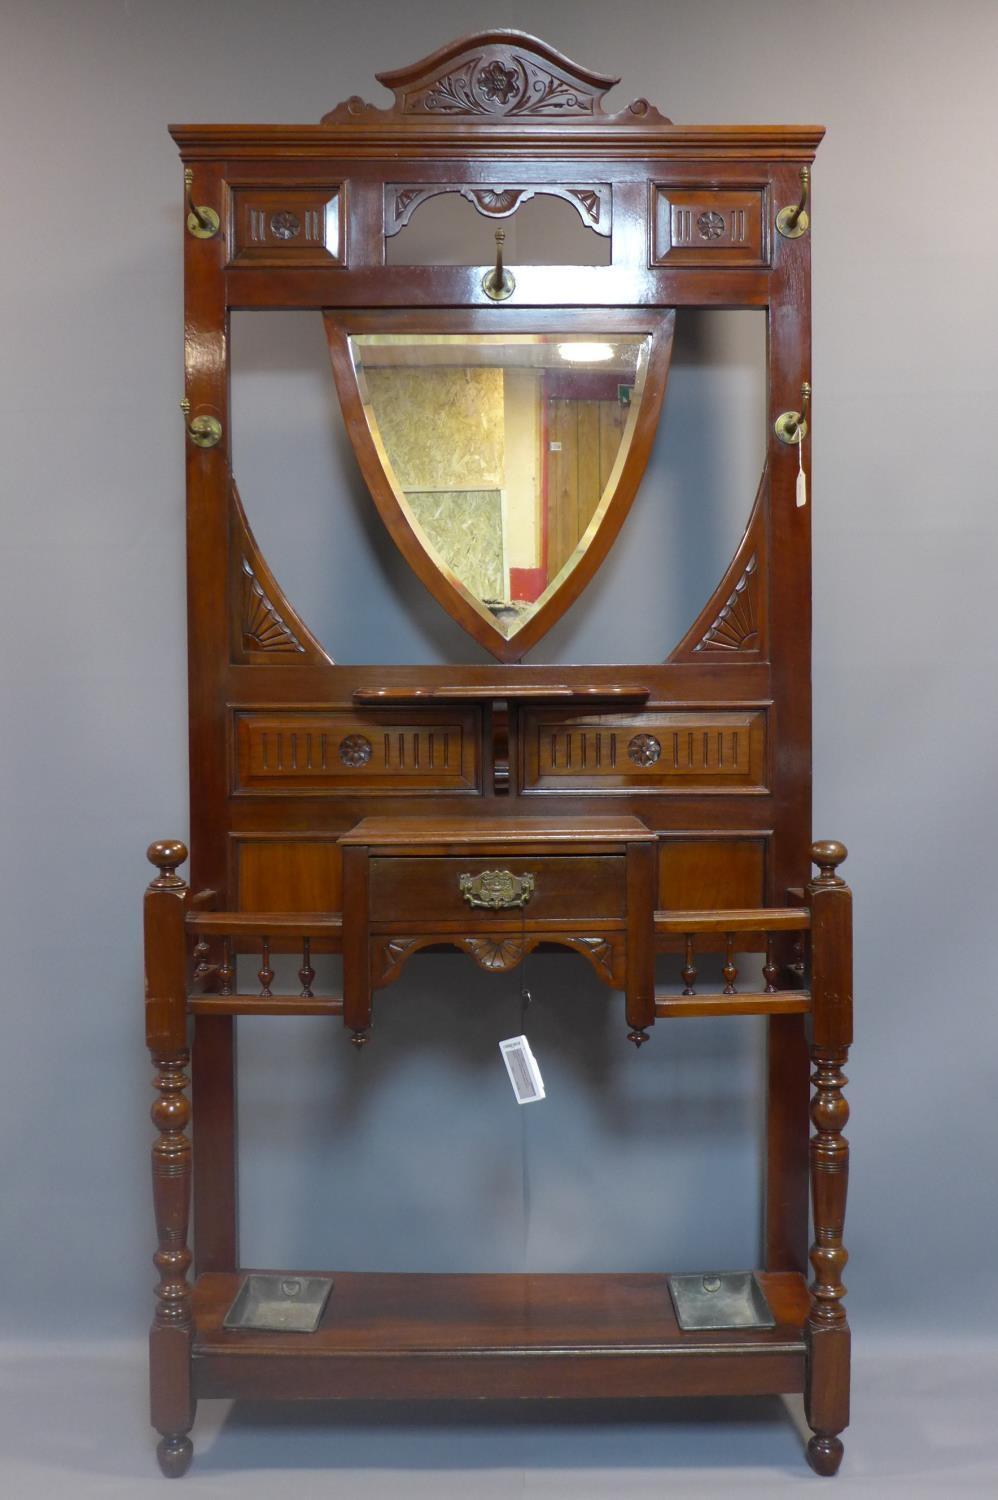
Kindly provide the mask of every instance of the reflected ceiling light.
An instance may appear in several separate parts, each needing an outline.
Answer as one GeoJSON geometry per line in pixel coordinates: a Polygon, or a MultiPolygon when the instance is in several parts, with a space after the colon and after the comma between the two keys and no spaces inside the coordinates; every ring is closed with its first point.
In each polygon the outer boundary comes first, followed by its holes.
{"type": "Polygon", "coordinates": [[[613,346],[607,343],[597,342],[584,342],[559,343],[558,350],[560,358],[568,362],[586,363],[607,361],[613,358],[614,352],[613,346]]]}

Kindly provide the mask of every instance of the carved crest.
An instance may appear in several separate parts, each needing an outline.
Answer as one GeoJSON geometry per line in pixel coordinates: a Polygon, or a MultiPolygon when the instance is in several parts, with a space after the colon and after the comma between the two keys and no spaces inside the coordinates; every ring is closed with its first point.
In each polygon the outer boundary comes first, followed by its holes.
{"type": "Polygon", "coordinates": [[[486,123],[512,120],[667,125],[671,122],[642,98],[615,114],[604,111],[603,97],[620,80],[584,69],[542,41],[521,31],[499,29],[456,41],[408,67],[375,75],[394,95],[394,102],[383,110],[355,95],[323,116],[323,124],[460,118],[486,123]]]}

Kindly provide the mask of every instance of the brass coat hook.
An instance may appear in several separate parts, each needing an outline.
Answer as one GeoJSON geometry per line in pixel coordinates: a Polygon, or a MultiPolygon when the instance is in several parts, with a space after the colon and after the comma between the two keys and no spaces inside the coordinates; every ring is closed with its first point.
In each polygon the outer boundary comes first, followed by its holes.
{"type": "Polygon", "coordinates": [[[495,301],[504,300],[510,296],[515,288],[515,278],[503,265],[503,246],[505,238],[505,231],[500,229],[495,232],[496,252],[496,262],[494,270],[487,273],[482,282],[483,290],[490,299],[495,301]]]}
{"type": "Polygon", "coordinates": [[[797,238],[804,234],[809,226],[809,216],[806,210],[809,193],[810,169],[807,165],[800,167],[801,196],[797,205],[788,205],[781,209],[777,215],[776,226],[780,234],[788,238],[797,238]]]}
{"type": "Polygon", "coordinates": [[[774,429],[777,437],[785,444],[794,445],[802,442],[808,431],[806,415],[811,394],[811,385],[805,380],[801,386],[801,411],[785,411],[775,420],[774,429]]]}
{"type": "Polygon", "coordinates": [[[218,232],[220,224],[219,214],[212,208],[204,205],[199,206],[194,203],[192,195],[193,173],[192,168],[185,168],[184,175],[185,194],[188,211],[186,225],[189,233],[198,238],[204,239],[212,237],[218,232]]]}
{"type": "Polygon", "coordinates": [[[186,432],[191,442],[201,448],[211,448],[217,445],[222,435],[222,427],[220,422],[214,415],[204,414],[190,419],[190,400],[185,397],[180,400],[180,408],[183,414],[186,432]]]}

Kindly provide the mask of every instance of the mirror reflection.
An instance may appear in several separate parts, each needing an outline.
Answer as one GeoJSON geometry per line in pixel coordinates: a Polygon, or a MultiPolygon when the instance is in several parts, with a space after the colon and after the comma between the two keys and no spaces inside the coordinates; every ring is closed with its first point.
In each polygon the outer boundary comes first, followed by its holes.
{"type": "Polygon", "coordinates": [[[576,566],[597,533],[626,459],[643,391],[650,343],[648,334],[510,334],[363,333],[350,336],[350,351],[364,412],[377,452],[409,527],[436,567],[491,617],[499,631],[510,638],[576,566]]]}

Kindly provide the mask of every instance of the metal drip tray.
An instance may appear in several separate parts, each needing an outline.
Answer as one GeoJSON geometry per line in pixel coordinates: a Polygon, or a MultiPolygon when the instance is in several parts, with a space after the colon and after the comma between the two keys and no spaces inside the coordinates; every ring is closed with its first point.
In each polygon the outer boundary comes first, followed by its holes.
{"type": "Polygon", "coordinates": [[[753,1272],[671,1275],[668,1279],[669,1289],[680,1329],[685,1330],[773,1328],[775,1321],[759,1282],[753,1272]]]}
{"type": "Polygon", "coordinates": [[[223,1321],[223,1328],[284,1332],[314,1333],[317,1329],[333,1285],[333,1278],[251,1274],[245,1278],[223,1321]]]}

